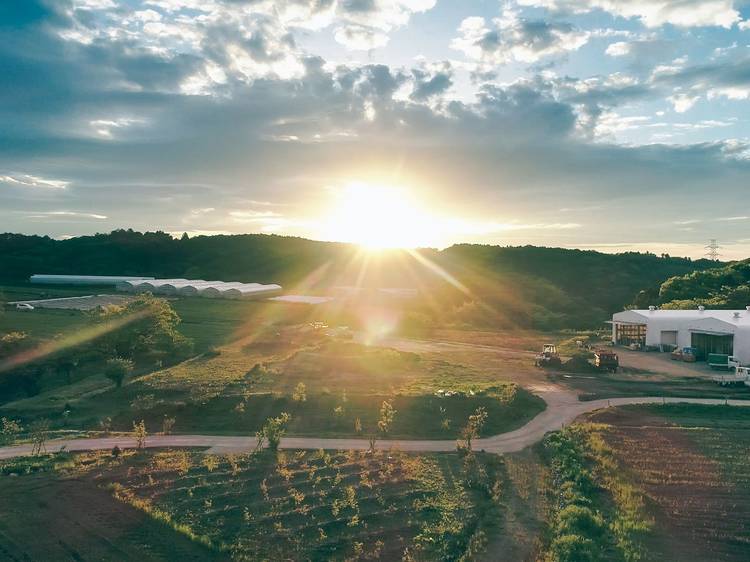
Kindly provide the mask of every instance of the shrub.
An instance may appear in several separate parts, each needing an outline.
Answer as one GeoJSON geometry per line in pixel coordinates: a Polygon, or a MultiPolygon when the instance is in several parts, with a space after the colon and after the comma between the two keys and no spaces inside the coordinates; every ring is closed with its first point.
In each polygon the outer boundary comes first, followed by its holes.
{"type": "Polygon", "coordinates": [[[596,555],[597,550],[592,540],[575,534],[567,534],[556,537],[551,544],[550,551],[551,557],[550,562],[592,562],[598,559],[596,555]]]}
{"type": "Polygon", "coordinates": [[[133,370],[134,365],[132,360],[119,357],[116,357],[108,360],[106,364],[104,374],[109,379],[115,384],[116,388],[120,388],[124,380],[133,370]]]}

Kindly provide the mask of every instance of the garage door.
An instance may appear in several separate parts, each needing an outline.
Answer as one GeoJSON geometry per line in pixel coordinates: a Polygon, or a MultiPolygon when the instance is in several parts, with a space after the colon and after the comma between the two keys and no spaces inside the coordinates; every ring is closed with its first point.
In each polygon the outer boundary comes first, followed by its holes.
{"type": "Polygon", "coordinates": [[[661,333],[661,345],[668,345],[677,346],[677,331],[672,331],[663,330],[661,333]]]}

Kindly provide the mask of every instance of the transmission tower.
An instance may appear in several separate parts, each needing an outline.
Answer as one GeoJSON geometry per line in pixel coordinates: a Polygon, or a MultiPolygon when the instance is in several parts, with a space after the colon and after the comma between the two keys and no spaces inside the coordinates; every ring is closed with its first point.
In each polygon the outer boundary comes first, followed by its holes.
{"type": "Polygon", "coordinates": [[[720,247],[718,244],[716,239],[711,239],[709,243],[705,248],[707,251],[705,256],[714,261],[718,261],[720,256],[719,251],[720,247]]]}

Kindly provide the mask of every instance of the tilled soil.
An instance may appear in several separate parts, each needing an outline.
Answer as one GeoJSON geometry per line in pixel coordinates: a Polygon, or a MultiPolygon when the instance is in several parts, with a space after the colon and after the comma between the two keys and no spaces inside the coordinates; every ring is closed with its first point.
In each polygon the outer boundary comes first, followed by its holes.
{"type": "Polygon", "coordinates": [[[115,499],[89,477],[60,477],[48,474],[33,475],[0,476],[0,561],[127,561],[140,562],[178,560],[183,562],[225,559],[167,527],[153,520],[147,515],[115,499]]]}
{"type": "Polygon", "coordinates": [[[750,470],[749,464],[728,462],[733,454],[747,457],[750,430],[715,430],[675,427],[657,416],[644,415],[631,411],[606,411],[592,416],[592,421],[615,424],[605,434],[606,441],[615,451],[621,467],[635,484],[645,492],[649,510],[654,519],[654,530],[648,542],[649,559],[691,561],[746,561],[750,559],[750,490],[747,486],[750,470]]]}

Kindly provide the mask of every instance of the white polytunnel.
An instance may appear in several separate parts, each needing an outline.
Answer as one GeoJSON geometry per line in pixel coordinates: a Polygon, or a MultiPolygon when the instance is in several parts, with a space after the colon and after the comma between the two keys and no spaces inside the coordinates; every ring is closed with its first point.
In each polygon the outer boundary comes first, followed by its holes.
{"type": "Polygon", "coordinates": [[[283,290],[279,284],[268,284],[218,281],[205,280],[199,279],[194,280],[182,279],[133,279],[129,278],[117,283],[117,290],[136,293],[150,292],[159,295],[167,295],[196,296],[208,298],[246,299],[257,298],[262,298],[279,294],[283,290]]]}
{"type": "Polygon", "coordinates": [[[83,275],[68,275],[46,274],[34,274],[30,276],[30,282],[36,284],[56,284],[79,285],[114,285],[125,282],[138,282],[144,280],[154,279],[153,277],[135,276],[105,276],[83,275]]]}

